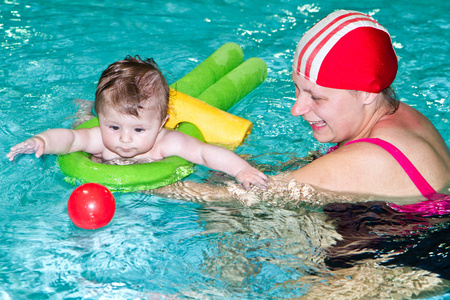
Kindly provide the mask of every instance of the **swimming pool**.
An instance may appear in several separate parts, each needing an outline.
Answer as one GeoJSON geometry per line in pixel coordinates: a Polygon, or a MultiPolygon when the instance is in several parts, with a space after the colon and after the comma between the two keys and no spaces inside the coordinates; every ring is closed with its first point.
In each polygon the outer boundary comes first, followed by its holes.
{"type": "MultiPolygon", "coordinates": [[[[248,156],[251,162],[265,165],[268,173],[275,172],[292,158],[300,158],[318,146],[305,123],[289,114],[294,95],[290,74],[292,58],[296,44],[304,31],[331,11],[342,7],[342,1],[318,1],[307,3],[292,0],[244,1],[225,0],[219,1],[194,0],[186,1],[98,1],[11,1],[0,3],[1,52],[0,87],[2,94],[0,113],[2,150],[0,220],[0,299],[168,299],[172,297],[218,299],[260,299],[297,297],[306,293],[316,281],[308,279],[314,274],[325,274],[316,259],[321,253],[321,241],[332,237],[323,237],[320,224],[324,214],[314,208],[304,207],[293,210],[261,206],[248,208],[237,205],[222,206],[202,205],[135,193],[116,194],[117,211],[111,224],[99,230],[89,231],[76,228],[67,215],[67,201],[74,187],[64,182],[53,155],[40,160],[24,155],[11,164],[5,157],[11,145],[45,129],[70,126],[77,107],[71,100],[78,98],[93,100],[96,84],[101,72],[109,64],[130,54],[154,58],[172,82],[180,78],[227,41],[242,45],[247,58],[258,56],[268,63],[269,73],[266,81],[230,111],[254,123],[253,132],[236,152],[248,156]]],[[[371,14],[390,31],[400,60],[399,73],[393,85],[402,100],[416,107],[432,121],[450,146],[448,62],[447,54],[450,49],[449,22],[444,13],[450,9],[449,1],[436,1],[424,8],[422,1],[383,1],[368,4],[361,1],[346,1],[346,8],[371,14]]],[[[190,180],[204,180],[212,176],[208,169],[197,167],[197,171],[190,180]]],[[[443,240],[444,248],[430,249],[438,255],[447,256],[449,241],[443,240]]],[[[328,276],[320,275],[318,280],[327,281],[328,276]]],[[[213,180],[220,180],[219,175],[213,175],[213,180]]],[[[395,274],[388,278],[395,281],[395,274]]],[[[398,287],[399,294],[405,291],[398,287]]]]}

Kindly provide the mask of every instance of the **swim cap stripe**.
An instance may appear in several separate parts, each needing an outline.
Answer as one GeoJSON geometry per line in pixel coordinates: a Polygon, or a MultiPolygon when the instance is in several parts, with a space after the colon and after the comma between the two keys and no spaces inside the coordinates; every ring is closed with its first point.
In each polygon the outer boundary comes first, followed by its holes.
{"type": "Polygon", "coordinates": [[[341,37],[355,28],[353,23],[358,22],[358,25],[364,25],[364,27],[368,23],[374,22],[373,20],[369,20],[362,18],[357,18],[350,20],[348,20],[340,24],[324,37],[322,39],[317,46],[312,52],[308,59],[307,58],[305,73],[306,76],[310,77],[312,76],[316,81],[321,63],[324,59],[326,55],[333,47],[338,41],[341,37]],[[314,65],[313,62],[317,58],[318,64],[314,65]],[[313,70],[313,66],[318,66],[316,67],[313,70]]]}
{"type": "MultiPolygon", "coordinates": [[[[397,59],[391,43],[389,34],[386,29],[369,16],[358,12],[352,12],[340,10],[331,14],[319,22],[308,31],[307,31],[298,44],[294,57],[293,68],[296,73],[315,83],[323,86],[337,88],[362,90],[374,92],[375,91],[379,92],[380,86],[387,87],[384,82],[388,82],[388,86],[393,82],[397,69],[397,59]],[[373,86],[368,87],[364,86],[356,86],[353,89],[350,83],[355,78],[347,78],[349,82],[346,83],[341,87],[338,80],[333,80],[333,82],[323,82],[322,78],[330,79],[331,74],[320,74],[324,70],[322,66],[328,54],[332,53],[332,57],[352,59],[351,52],[355,52],[356,56],[354,61],[346,61],[346,63],[354,72],[359,66],[367,53],[369,53],[366,60],[370,60],[373,56],[379,58],[372,62],[363,62],[362,68],[368,67],[362,72],[376,73],[374,76],[370,73],[365,83],[374,82],[373,86]],[[381,85],[378,77],[382,75],[380,71],[380,66],[391,68],[388,72],[389,76],[385,80],[381,80],[381,85]],[[361,42],[350,39],[342,39],[355,30],[359,30],[358,34],[354,33],[352,37],[363,37],[361,42]],[[373,41],[379,43],[373,47],[369,41],[373,41]],[[383,50],[377,54],[378,47],[383,50]],[[383,59],[386,61],[379,61],[383,59]]],[[[348,71],[345,65],[339,72],[336,77],[348,71]]],[[[325,69],[330,70],[329,64],[325,69]]],[[[335,71],[336,67],[330,67],[335,71]]]]}
{"type": "Polygon", "coordinates": [[[294,62],[294,68],[298,74],[302,74],[306,77],[309,79],[309,75],[306,76],[306,63],[302,64],[303,58],[306,52],[308,51],[308,58],[310,53],[316,47],[310,47],[318,38],[322,36],[325,31],[332,26],[337,22],[346,17],[354,15],[362,15],[356,12],[354,13],[349,13],[345,15],[338,16],[330,21],[328,24],[323,21],[331,17],[334,14],[331,14],[326,18],[320,22],[315,25],[312,29],[306,32],[297,46],[297,50],[301,49],[301,51],[297,56],[297,52],[295,55],[295,59],[297,60],[297,63],[294,62]],[[301,45],[302,41],[306,41],[305,45],[302,45],[302,47],[298,47],[301,45]]]}

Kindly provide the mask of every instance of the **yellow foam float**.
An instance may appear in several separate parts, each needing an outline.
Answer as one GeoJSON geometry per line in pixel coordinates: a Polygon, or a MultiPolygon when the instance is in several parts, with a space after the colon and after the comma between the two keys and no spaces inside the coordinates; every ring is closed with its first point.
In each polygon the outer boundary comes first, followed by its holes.
{"type": "Polygon", "coordinates": [[[181,123],[188,122],[196,125],[203,135],[205,142],[219,145],[233,150],[243,143],[246,137],[251,133],[253,124],[248,120],[234,115],[212,106],[205,102],[175,90],[171,89],[171,97],[169,103],[169,118],[165,126],[167,129],[175,129],[181,123]]]}

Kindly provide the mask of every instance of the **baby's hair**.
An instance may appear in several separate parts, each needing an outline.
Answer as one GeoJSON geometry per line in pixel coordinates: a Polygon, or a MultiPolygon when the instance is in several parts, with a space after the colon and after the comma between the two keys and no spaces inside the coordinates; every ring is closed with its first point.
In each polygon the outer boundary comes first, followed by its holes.
{"type": "Polygon", "coordinates": [[[138,117],[139,111],[145,108],[155,109],[162,121],[166,117],[167,113],[169,98],[169,87],[165,78],[155,62],[151,57],[143,60],[137,55],[132,58],[129,54],[124,60],[118,61],[110,65],[103,72],[99,80],[95,97],[95,110],[97,114],[102,113],[105,106],[112,105],[114,109],[121,113],[138,117]]]}

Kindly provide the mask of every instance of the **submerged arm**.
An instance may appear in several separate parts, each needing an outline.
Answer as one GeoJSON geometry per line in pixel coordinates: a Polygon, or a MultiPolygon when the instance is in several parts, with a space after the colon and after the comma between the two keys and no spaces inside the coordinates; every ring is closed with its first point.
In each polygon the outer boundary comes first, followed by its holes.
{"type": "Polygon", "coordinates": [[[169,198],[174,199],[181,199],[193,202],[226,202],[235,201],[235,200],[225,186],[215,186],[207,184],[185,181],[180,181],[175,183],[152,190],[148,190],[144,191],[145,193],[169,198]]]}
{"type": "MultiPolygon", "coordinates": [[[[294,180],[287,181],[288,172],[278,175],[269,177],[269,189],[261,189],[257,187],[253,187],[249,190],[234,182],[227,182],[227,186],[219,185],[211,185],[186,181],[182,181],[156,189],[145,191],[147,193],[169,198],[179,199],[196,202],[231,202],[235,201],[248,206],[259,202],[263,202],[275,206],[288,207],[294,207],[303,203],[308,203],[313,205],[322,206],[328,203],[335,202],[354,202],[355,198],[351,196],[318,190],[308,184],[299,183],[294,180]]],[[[359,201],[365,201],[360,198],[359,201]]]]}

